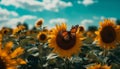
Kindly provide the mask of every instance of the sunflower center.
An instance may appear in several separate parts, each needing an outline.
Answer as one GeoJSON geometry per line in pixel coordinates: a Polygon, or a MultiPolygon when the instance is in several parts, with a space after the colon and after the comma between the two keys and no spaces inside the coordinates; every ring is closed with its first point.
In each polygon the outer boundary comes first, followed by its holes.
{"type": "Polygon", "coordinates": [[[43,24],[42,23],[42,21],[40,21],[36,24],[39,25],[43,24]]]}
{"type": "Polygon", "coordinates": [[[116,38],[116,33],[114,28],[110,26],[105,26],[107,27],[104,27],[100,33],[101,37],[103,42],[108,43],[109,43],[113,42],[116,38]]]}
{"type": "Polygon", "coordinates": [[[4,34],[7,34],[7,31],[5,29],[4,34]]]}
{"type": "Polygon", "coordinates": [[[0,69],[7,69],[6,66],[5,62],[0,58],[0,69]]]}
{"type": "Polygon", "coordinates": [[[75,45],[76,41],[76,36],[71,34],[72,33],[68,32],[64,31],[66,32],[60,31],[57,36],[56,39],[56,41],[58,45],[61,49],[67,50],[70,49],[75,45]]]}
{"type": "Polygon", "coordinates": [[[107,69],[102,66],[98,69],[105,69],[107,69]]]}
{"type": "Polygon", "coordinates": [[[84,28],[83,27],[79,27],[80,29],[80,31],[84,31],[84,28]]]}
{"type": "Polygon", "coordinates": [[[45,40],[46,39],[46,35],[45,34],[41,34],[40,36],[40,40],[45,40]]]}

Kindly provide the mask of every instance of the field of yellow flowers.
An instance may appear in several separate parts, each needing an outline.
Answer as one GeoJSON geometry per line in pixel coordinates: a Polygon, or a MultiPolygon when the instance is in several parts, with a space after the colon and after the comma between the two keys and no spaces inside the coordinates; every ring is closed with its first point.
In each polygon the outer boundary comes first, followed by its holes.
{"type": "Polygon", "coordinates": [[[50,29],[43,27],[44,20],[43,19],[39,19],[35,24],[33,29],[28,29],[28,25],[26,24],[19,24],[14,28],[3,27],[0,31],[0,69],[120,69],[120,25],[117,25],[116,22],[112,21],[113,20],[105,19],[106,20],[100,22],[98,27],[94,26],[89,27],[88,31],[87,29],[86,31],[83,26],[75,25],[73,25],[68,31],[67,28],[67,24],[65,23],[57,24],[54,28],[50,29]]]}

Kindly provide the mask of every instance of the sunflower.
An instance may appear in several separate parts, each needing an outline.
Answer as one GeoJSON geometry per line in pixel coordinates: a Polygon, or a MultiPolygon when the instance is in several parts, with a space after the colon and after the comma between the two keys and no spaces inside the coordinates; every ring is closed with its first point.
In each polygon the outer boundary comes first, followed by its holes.
{"type": "Polygon", "coordinates": [[[82,47],[81,39],[80,41],[81,33],[80,35],[79,31],[72,33],[74,32],[68,31],[66,30],[66,26],[67,27],[65,23],[60,24],[62,25],[56,25],[56,28],[52,29],[52,31],[50,35],[49,34],[50,39],[48,40],[49,44],[49,47],[54,48],[53,51],[54,52],[58,54],[59,54],[60,57],[70,58],[73,54],[78,54],[80,50],[81,45],[82,47]]]}
{"type": "Polygon", "coordinates": [[[49,30],[48,31],[49,36],[52,32],[52,29],[51,29],[49,30]]]}
{"type": "Polygon", "coordinates": [[[4,35],[10,34],[11,30],[8,28],[4,27],[1,29],[1,33],[4,35]]]}
{"type": "Polygon", "coordinates": [[[76,26],[72,26],[71,31],[72,32],[76,32],[79,27],[79,32],[83,32],[81,33],[85,32],[85,30],[83,26],[75,25],[76,26]]]}
{"type": "Polygon", "coordinates": [[[107,19],[102,22],[100,22],[100,26],[99,30],[95,32],[96,34],[97,35],[95,40],[97,40],[99,45],[103,48],[108,50],[111,49],[115,48],[116,47],[116,43],[120,42],[119,41],[120,35],[119,37],[120,34],[118,33],[120,33],[117,26],[115,25],[114,21],[112,21],[107,19]]]}
{"type": "Polygon", "coordinates": [[[46,32],[39,32],[39,34],[37,36],[38,40],[43,43],[47,42],[48,39],[47,34],[46,32]]]}
{"type": "Polygon", "coordinates": [[[17,69],[17,66],[20,64],[26,64],[26,62],[22,59],[17,57],[22,54],[24,50],[20,47],[16,48],[12,53],[11,49],[13,45],[13,42],[9,42],[7,43],[6,43],[5,47],[2,47],[2,44],[0,44],[0,69],[17,69]]]}
{"type": "Polygon", "coordinates": [[[15,29],[14,27],[12,34],[14,35],[20,31],[18,27],[16,27],[15,29]]]}
{"type": "Polygon", "coordinates": [[[19,25],[18,28],[20,31],[25,30],[27,28],[23,25],[19,25]]]}
{"type": "Polygon", "coordinates": [[[42,19],[40,19],[36,21],[35,26],[37,28],[38,28],[43,24],[44,20],[42,19]]]}
{"type": "Polygon", "coordinates": [[[86,68],[89,69],[111,69],[111,66],[105,65],[95,64],[97,65],[92,65],[86,68]]]}
{"type": "Polygon", "coordinates": [[[86,33],[86,37],[95,38],[96,35],[95,32],[91,31],[87,31],[86,33]]]}
{"type": "Polygon", "coordinates": [[[83,26],[79,26],[80,30],[80,32],[85,32],[85,28],[83,26]]]}
{"type": "Polygon", "coordinates": [[[2,34],[0,34],[0,43],[2,40],[2,34]]]}
{"type": "Polygon", "coordinates": [[[26,32],[27,37],[28,36],[35,33],[34,32],[33,30],[29,30],[27,31],[26,32]]]}
{"type": "Polygon", "coordinates": [[[48,31],[47,27],[43,27],[43,31],[45,32],[49,32],[48,31]]]}

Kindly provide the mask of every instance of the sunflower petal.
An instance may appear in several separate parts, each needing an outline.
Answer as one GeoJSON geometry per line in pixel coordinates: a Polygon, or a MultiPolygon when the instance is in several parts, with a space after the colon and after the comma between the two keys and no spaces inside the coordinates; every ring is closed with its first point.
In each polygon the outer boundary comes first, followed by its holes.
{"type": "Polygon", "coordinates": [[[22,60],[24,59],[18,58],[17,60],[18,64],[26,64],[26,61],[22,60]]]}
{"type": "Polygon", "coordinates": [[[13,45],[13,42],[9,41],[11,42],[8,42],[5,46],[4,50],[9,51],[10,51],[13,45]]]}
{"type": "Polygon", "coordinates": [[[13,51],[14,52],[10,54],[11,58],[14,58],[22,54],[24,50],[24,49],[21,48],[23,47],[19,47],[13,51]]]}

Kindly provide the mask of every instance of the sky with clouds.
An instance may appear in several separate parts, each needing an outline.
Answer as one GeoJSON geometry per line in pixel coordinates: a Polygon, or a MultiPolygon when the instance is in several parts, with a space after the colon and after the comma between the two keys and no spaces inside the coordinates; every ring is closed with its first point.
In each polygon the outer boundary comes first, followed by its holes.
{"type": "Polygon", "coordinates": [[[93,25],[97,26],[101,20],[102,21],[105,18],[109,18],[114,20],[119,19],[120,19],[120,8],[119,6],[120,0],[0,0],[0,28],[4,26],[13,27],[15,27],[16,26],[18,22],[24,22],[28,23],[30,27],[34,26],[35,23],[37,19],[43,18],[44,20],[44,26],[48,26],[46,27],[50,28],[54,26],[59,23],[66,22],[68,27],[70,27],[77,24],[85,26],[87,28],[89,26],[93,25]]]}

